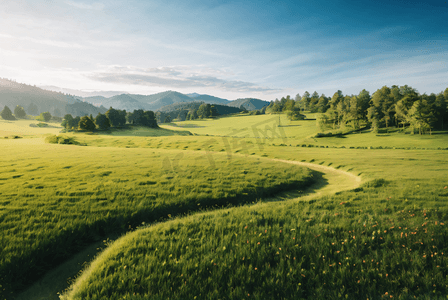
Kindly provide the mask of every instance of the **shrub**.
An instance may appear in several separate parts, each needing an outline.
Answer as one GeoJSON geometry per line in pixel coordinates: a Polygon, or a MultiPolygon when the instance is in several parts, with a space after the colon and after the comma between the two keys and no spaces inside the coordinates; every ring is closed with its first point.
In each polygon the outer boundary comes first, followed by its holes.
{"type": "Polygon", "coordinates": [[[45,142],[47,143],[58,144],[68,144],[79,145],[79,141],[78,143],[73,137],[62,136],[50,135],[45,138],[45,142]]]}
{"type": "Polygon", "coordinates": [[[388,185],[389,182],[386,180],[381,178],[379,179],[375,179],[371,181],[366,183],[367,188],[368,187],[372,187],[375,188],[382,187],[388,185]]]}
{"type": "Polygon", "coordinates": [[[36,119],[40,121],[44,121],[46,122],[50,121],[52,117],[50,113],[48,112],[42,112],[36,119]]]}

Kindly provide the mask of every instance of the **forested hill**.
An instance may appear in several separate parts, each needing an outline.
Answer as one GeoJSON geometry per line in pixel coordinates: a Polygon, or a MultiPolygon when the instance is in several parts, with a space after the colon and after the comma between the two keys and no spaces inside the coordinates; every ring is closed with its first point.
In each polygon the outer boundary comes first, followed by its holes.
{"type": "Polygon", "coordinates": [[[205,103],[214,104],[218,104],[227,105],[232,102],[231,101],[221,98],[204,94],[191,93],[186,95],[196,100],[197,101],[201,101],[205,103]]]}
{"type": "Polygon", "coordinates": [[[22,106],[27,114],[36,116],[43,112],[49,112],[54,116],[62,117],[65,113],[70,113],[75,116],[81,116],[85,114],[98,114],[99,112],[103,113],[107,110],[103,107],[96,107],[92,104],[81,101],[78,97],[61,93],[45,90],[37,87],[16,82],[8,79],[0,78],[0,110],[7,106],[12,110],[18,105],[22,106]]]}
{"type": "Polygon", "coordinates": [[[182,103],[202,102],[205,103],[240,108],[241,104],[248,110],[255,110],[260,109],[265,106],[269,105],[270,102],[252,98],[247,98],[230,101],[226,99],[204,94],[190,93],[192,94],[184,94],[174,91],[167,91],[151,95],[127,94],[118,95],[108,98],[100,96],[89,97],[83,98],[84,101],[89,102],[95,105],[102,105],[106,107],[112,107],[116,109],[131,111],[135,109],[141,109],[166,112],[165,107],[182,103]]]}
{"type": "Polygon", "coordinates": [[[247,110],[258,110],[270,104],[270,102],[262,100],[251,98],[246,98],[242,99],[238,99],[233,101],[226,105],[234,107],[238,107],[238,108],[242,106],[247,110]]]}
{"type": "MultiPolygon", "coordinates": [[[[205,115],[202,117],[219,116],[237,113],[241,112],[240,108],[216,104],[211,104],[202,102],[193,102],[172,104],[161,108],[157,111],[156,115],[159,122],[163,123],[168,115],[170,120],[174,120],[175,119],[183,121],[190,115],[201,110],[201,106],[208,105],[216,114],[205,115]]],[[[199,116],[194,117],[199,119],[199,116]]],[[[191,120],[195,118],[190,117],[191,120]]]]}
{"type": "MultiPolygon", "coordinates": [[[[74,116],[93,115],[106,112],[109,107],[119,110],[125,110],[129,112],[141,109],[148,111],[156,111],[167,112],[165,107],[181,103],[203,103],[215,105],[218,112],[221,115],[238,112],[241,105],[247,110],[257,110],[269,104],[269,102],[257,99],[251,98],[238,99],[233,101],[209,95],[193,93],[187,95],[174,91],[167,91],[151,95],[125,94],[116,95],[111,97],[97,96],[83,97],[47,90],[34,86],[19,83],[5,79],[0,79],[0,108],[7,106],[12,110],[18,105],[22,106],[28,115],[39,115],[40,113],[48,111],[54,116],[63,116],[68,113],[74,116]]],[[[198,105],[194,104],[194,109],[198,109],[198,105]]],[[[50,87],[54,89],[58,87],[50,87]]]]}

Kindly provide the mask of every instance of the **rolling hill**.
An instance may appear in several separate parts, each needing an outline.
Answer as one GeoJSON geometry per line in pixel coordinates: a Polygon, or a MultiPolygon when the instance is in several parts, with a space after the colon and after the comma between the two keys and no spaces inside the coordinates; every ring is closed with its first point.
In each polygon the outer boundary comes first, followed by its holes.
{"type": "Polygon", "coordinates": [[[242,98],[244,99],[239,99],[232,101],[228,104],[226,105],[230,106],[237,107],[239,108],[242,104],[247,110],[257,110],[262,108],[265,106],[269,105],[270,102],[253,98],[242,98]]]}
{"type": "Polygon", "coordinates": [[[19,83],[8,79],[0,78],[0,110],[7,106],[12,110],[18,105],[23,106],[28,115],[36,115],[48,111],[53,115],[61,117],[66,113],[70,113],[74,116],[80,116],[86,114],[96,114],[107,111],[104,107],[97,107],[89,103],[81,101],[78,97],[57,92],[45,90],[38,87],[19,83]],[[30,108],[34,105],[37,106],[37,110],[33,112],[30,108]]]}
{"type": "Polygon", "coordinates": [[[253,110],[260,109],[270,102],[252,98],[237,99],[233,101],[209,95],[196,93],[184,94],[174,91],[167,91],[150,95],[131,94],[125,93],[114,95],[115,92],[102,91],[101,95],[82,91],[60,88],[52,86],[48,86],[49,89],[60,91],[58,92],[47,90],[34,86],[19,83],[5,79],[0,79],[0,106],[1,110],[6,105],[12,110],[17,105],[23,106],[29,115],[31,103],[37,105],[38,111],[33,114],[37,115],[42,112],[47,111],[54,115],[59,116],[69,113],[75,116],[89,114],[97,115],[99,112],[103,113],[110,107],[121,110],[132,111],[138,109],[166,112],[185,110],[186,108],[181,106],[177,107],[176,104],[199,103],[192,105],[197,108],[201,103],[207,103],[221,106],[217,109],[221,115],[238,112],[242,104],[247,110],[253,110]],[[75,96],[61,91],[79,94],[75,96]],[[224,107],[234,108],[238,108],[238,110],[228,109],[224,107]],[[113,95],[110,97],[105,97],[104,95],[113,95]]]}
{"type": "Polygon", "coordinates": [[[231,101],[221,98],[209,95],[203,94],[192,93],[186,95],[196,100],[211,104],[217,104],[228,105],[231,101]]]}

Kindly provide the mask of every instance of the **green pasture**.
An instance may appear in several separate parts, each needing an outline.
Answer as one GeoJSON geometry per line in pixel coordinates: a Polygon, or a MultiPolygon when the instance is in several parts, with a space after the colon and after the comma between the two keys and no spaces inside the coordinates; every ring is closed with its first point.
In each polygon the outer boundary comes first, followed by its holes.
{"type": "Polygon", "coordinates": [[[44,127],[39,127],[38,124],[43,122],[38,121],[34,120],[22,119],[11,121],[0,119],[0,138],[12,138],[16,136],[25,137],[37,137],[43,134],[58,134],[62,128],[59,123],[44,123],[48,125],[44,127]]]}
{"type": "Polygon", "coordinates": [[[3,289],[10,288],[19,289],[26,283],[37,278],[44,272],[75,253],[86,245],[114,232],[125,231],[143,222],[159,221],[180,214],[216,207],[255,201],[286,189],[300,189],[308,186],[312,175],[305,169],[292,165],[275,163],[258,158],[236,158],[229,161],[225,155],[214,156],[212,161],[202,152],[188,152],[138,148],[88,147],[69,145],[45,144],[42,138],[24,138],[20,139],[0,139],[0,146],[3,154],[0,158],[0,233],[0,281],[3,289]]]}
{"type": "MultiPolygon", "coordinates": [[[[289,122],[284,115],[238,116],[226,118],[176,122],[160,130],[137,127],[103,133],[59,133],[53,128],[32,128],[38,132],[24,134],[25,122],[14,132],[0,125],[4,138],[0,138],[0,147],[5,155],[0,157],[0,213],[2,232],[1,279],[3,288],[17,287],[35,278],[85,246],[110,234],[158,221],[159,223],[133,231],[111,244],[79,277],[64,299],[266,299],[302,299],[331,298],[363,299],[398,298],[443,299],[448,293],[448,263],[445,256],[448,251],[448,180],[448,137],[443,133],[421,136],[395,132],[380,134],[365,132],[336,137],[314,138],[319,131],[314,120],[289,122]],[[353,190],[302,200],[291,194],[275,198],[280,201],[264,203],[258,201],[286,189],[304,187],[309,184],[310,173],[302,168],[268,160],[272,158],[311,163],[349,172],[362,178],[362,186],[353,190]],[[66,135],[87,146],[45,144],[43,138],[51,134],[66,135]],[[217,208],[244,203],[248,204],[234,208],[217,208]],[[12,134],[21,135],[23,139],[11,139],[12,134]],[[200,207],[206,207],[207,212],[197,212],[200,207]]],[[[326,190],[338,191],[337,186],[326,190]]]]}
{"type": "Polygon", "coordinates": [[[405,185],[376,181],[357,190],[312,201],[295,201],[261,204],[235,209],[229,209],[178,219],[135,231],[118,240],[106,249],[78,279],[63,299],[337,299],[379,299],[383,297],[403,299],[440,299],[446,296],[448,289],[446,277],[448,272],[447,251],[447,210],[440,202],[439,193],[446,193],[440,181],[429,186],[434,192],[429,195],[418,192],[419,187],[413,183],[405,185]],[[406,197],[396,191],[401,188],[408,189],[406,197]]]}
{"type": "Polygon", "coordinates": [[[444,151],[429,151],[381,150],[352,150],[352,156],[347,149],[303,149],[297,154],[292,147],[290,152],[284,151],[283,156],[293,159],[305,158],[318,164],[332,165],[336,168],[350,169],[348,164],[357,165],[356,171],[364,171],[368,179],[361,188],[307,201],[294,200],[254,205],[243,208],[221,210],[204,214],[199,214],[138,230],[113,243],[81,276],[64,299],[187,299],[312,299],[321,298],[376,299],[382,297],[432,299],[444,298],[447,292],[448,261],[446,255],[448,248],[447,172],[445,167],[448,159],[444,151]]]}
{"type": "MultiPolygon", "coordinates": [[[[447,280],[448,264],[446,259],[448,212],[446,205],[448,194],[448,154],[446,150],[428,150],[440,148],[446,140],[445,135],[429,137],[400,135],[409,142],[409,147],[401,144],[399,139],[390,138],[391,144],[384,144],[380,137],[370,133],[353,134],[339,140],[356,140],[352,146],[328,142],[329,147],[315,143],[302,146],[302,142],[312,140],[306,132],[296,144],[289,135],[286,139],[273,136],[260,139],[250,135],[227,135],[211,127],[208,134],[189,125],[188,130],[202,136],[170,138],[153,138],[154,146],[159,148],[204,151],[212,154],[225,153],[229,158],[257,156],[309,162],[351,172],[362,177],[365,183],[361,188],[307,201],[294,200],[262,204],[195,215],[142,229],[116,241],[78,279],[64,299],[195,299],[302,299],[331,298],[365,299],[390,298],[406,299],[413,298],[432,299],[443,298],[448,292],[447,280]]],[[[228,124],[250,124],[248,120],[257,116],[239,117],[230,119],[228,124]]],[[[195,121],[195,124],[211,124],[206,121],[195,121]]],[[[322,138],[327,141],[337,138],[322,138]]]]}
{"type": "MultiPolygon", "coordinates": [[[[426,148],[437,149],[439,148],[448,149],[448,145],[446,141],[448,132],[444,131],[435,132],[431,135],[428,134],[420,136],[401,132],[395,129],[384,130],[384,133],[375,133],[365,130],[340,136],[316,138],[316,134],[322,131],[317,126],[317,120],[319,114],[307,114],[308,120],[294,121],[289,121],[285,114],[263,115],[241,115],[229,117],[224,117],[216,120],[210,119],[179,122],[175,122],[170,125],[162,125],[163,128],[181,130],[187,130],[194,134],[211,136],[244,138],[247,140],[256,140],[260,139],[265,140],[269,144],[285,144],[295,146],[310,145],[319,146],[355,148],[362,147],[383,148],[387,147],[392,148],[426,148]]],[[[338,133],[344,130],[335,130],[328,129],[324,132],[338,133]]]]}

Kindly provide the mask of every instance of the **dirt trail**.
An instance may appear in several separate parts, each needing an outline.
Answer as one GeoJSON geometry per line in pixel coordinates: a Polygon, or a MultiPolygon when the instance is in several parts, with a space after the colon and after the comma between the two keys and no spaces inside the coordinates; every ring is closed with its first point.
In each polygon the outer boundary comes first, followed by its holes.
{"type": "Polygon", "coordinates": [[[318,172],[322,175],[317,178],[317,182],[312,186],[306,190],[304,195],[300,197],[299,196],[300,200],[308,200],[313,198],[322,196],[335,194],[337,192],[353,189],[358,187],[361,183],[362,179],[360,177],[348,172],[330,167],[311,163],[278,159],[269,159],[269,160],[292,164],[302,166],[318,172]]]}
{"type": "MultiPolygon", "coordinates": [[[[79,253],[72,258],[48,273],[26,290],[17,296],[16,300],[25,300],[32,299],[36,300],[59,299],[58,293],[67,287],[67,280],[68,276],[73,276],[82,269],[85,263],[91,261],[94,256],[98,253],[100,248],[104,248],[103,243],[99,242],[79,253]]],[[[311,163],[269,158],[262,158],[260,159],[274,161],[302,166],[318,172],[317,181],[300,195],[296,194],[289,194],[281,200],[309,200],[316,197],[331,195],[337,192],[357,188],[361,182],[361,178],[351,173],[326,166],[311,163]]]]}

